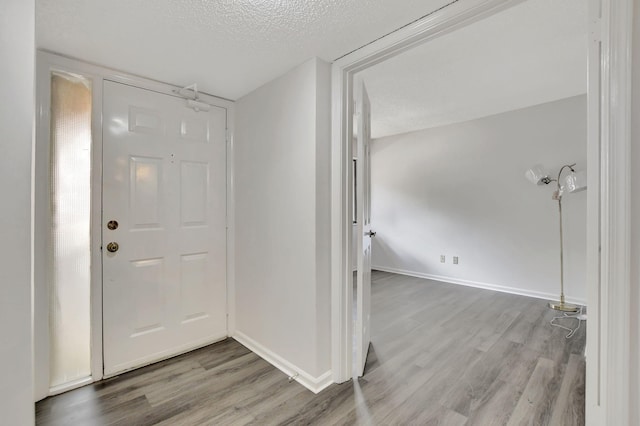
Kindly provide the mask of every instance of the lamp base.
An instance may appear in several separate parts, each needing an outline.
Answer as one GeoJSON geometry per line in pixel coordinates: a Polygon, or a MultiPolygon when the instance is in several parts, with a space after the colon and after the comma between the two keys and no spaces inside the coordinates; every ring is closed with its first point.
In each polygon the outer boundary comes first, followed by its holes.
{"type": "Polygon", "coordinates": [[[555,302],[550,302],[548,303],[548,307],[552,309],[564,312],[578,312],[578,307],[574,305],[565,303],[563,302],[557,302],[553,301],[555,302]]]}

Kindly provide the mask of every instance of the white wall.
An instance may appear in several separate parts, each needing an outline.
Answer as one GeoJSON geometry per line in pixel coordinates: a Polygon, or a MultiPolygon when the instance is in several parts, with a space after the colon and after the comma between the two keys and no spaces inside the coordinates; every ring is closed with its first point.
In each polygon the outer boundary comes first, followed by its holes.
{"type": "Polygon", "coordinates": [[[0,211],[0,222],[3,227],[2,235],[3,243],[0,247],[0,364],[3,370],[0,382],[0,423],[8,425],[28,425],[34,423],[32,359],[31,257],[31,175],[32,133],[34,108],[34,0],[6,0],[0,6],[0,91],[2,98],[0,105],[0,140],[2,144],[2,154],[0,158],[0,192],[2,196],[2,207],[0,211]]]}
{"type": "Polygon", "coordinates": [[[236,132],[234,144],[235,190],[235,264],[236,336],[241,342],[253,344],[258,352],[289,373],[293,370],[313,382],[330,371],[330,240],[329,164],[330,147],[330,65],[317,59],[312,59],[239,100],[236,105],[236,132]]]}
{"type": "MultiPolygon", "coordinates": [[[[478,285],[542,297],[556,297],[559,292],[559,247],[557,203],[551,199],[553,187],[532,185],[524,177],[525,170],[538,163],[548,166],[556,173],[561,165],[576,161],[578,170],[586,169],[586,95],[566,99],[463,123],[429,129],[375,140],[372,149],[372,225],[377,232],[373,249],[373,267],[473,285],[478,285]],[[459,256],[459,265],[452,264],[452,256],[459,256]],[[446,255],[446,263],[440,263],[440,254],[446,255]]],[[[563,202],[565,233],[565,293],[568,299],[584,303],[586,299],[585,272],[586,195],[585,191],[564,196],[563,202]]]]}

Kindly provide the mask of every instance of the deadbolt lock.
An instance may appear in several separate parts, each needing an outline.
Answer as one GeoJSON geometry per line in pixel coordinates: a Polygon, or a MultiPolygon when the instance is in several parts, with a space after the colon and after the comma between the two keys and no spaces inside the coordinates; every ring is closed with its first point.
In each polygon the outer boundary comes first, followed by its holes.
{"type": "Polygon", "coordinates": [[[112,253],[117,252],[119,248],[119,246],[117,242],[111,242],[107,244],[107,251],[111,252],[112,253]]]}
{"type": "Polygon", "coordinates": [[[110,230],[114,230],[118,228],[119,225],[117,221],[115,220],[110,220],[107,224],[107,228],[110,230]]]}

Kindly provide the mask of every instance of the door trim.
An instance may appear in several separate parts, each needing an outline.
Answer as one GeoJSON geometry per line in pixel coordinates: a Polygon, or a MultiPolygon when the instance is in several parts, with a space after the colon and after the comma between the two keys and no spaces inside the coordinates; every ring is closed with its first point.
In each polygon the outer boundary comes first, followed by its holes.
{"type": "Polygon", "coordinates": [[[637,377],[631,380],[632,364],[638,361],[631,357],[632,347],[640,343],[633,333],[631,313],[633,288],[631,277],[631,85],[633,9],[634,0],[591,0],[589,4],[589,99],[588,156],[590,175],[589,187],[600,189],[588,202],[588,226],[587,245],[589,321],[587,325],[586,425],[633,424],[631,410],[635,408],[635,401],[629,396],[636,394],[637,377]]]}
{"type": "MultiPolygon", "coordinates": [[[[587,247],[587,291],[590,310],[587,325],[587,370],[586,395],[587,424],[629,424],[630,416],[629,382],[631,317],[629,297],[632,285],[629,272],[630,265],[630,149],[631,37],[633,0],[589,0],[590,32],[602,45],[601,54],[594,63],[594,44],[590,42],[588,150],[589,177],[587,247]]],[[[352,302],[352,226],[351,222],[352,182],[353,86],[356,73],[429,40],[517,4],[524,0],[469,0],[451,4],[403,28],[335,61],[332,67],[332,222],[331,229],[332,271],[331,275],[332,297],[332,368],[335,382],[340,383],[351,379],[351,353],[352,331],[350,325],[352,302]]]]}
{"type": "MultiPolygon", "coordinates": [[[[47,282],[49,231],[49,197],[50,179],[49,175],[50,97],[50,71],[60,71],[82,75],[92,81],[92,145],[91,248],[91,382],[103,379],[102,300],[102,272],[101,245],[102,219],[101,215],[102,203],[102,123],[103,81],[108,80],[177,97],[173,91],[181,87],[130,74],[39,49],[36,56],[36,125],[34,196],[34,350],[35,357],[34,368],[35,392],[35,401],[87,384],[86,380],[53,389],[49,388],[49,295],[47,282]]],[[[230,335],[235,313],[233,294],[234,283],[233,268],[234,264],[233,235],[234,188],[232,179],[233,165],[234,101],[199,92],[202,100],[213,105],[225,108],[227,112],[226,170],[227,276],[227,335],[230,335]]]]}
{"type": "Polygon", "coordinates": [[[354,102],[354,78],[355,74],[423,43],[498,12],[525,0],[470,0],[463,2],[455,2],[417,21],[336,60],[332,66],[332,179],[331,186],[332,206],[331,231],[332,241],[331,245],[332,271],[331,275],[332,301],[332,367],[335,383],[341,383],[352,378],[352,329],[351,324],[353,296],[351,289],[353,284],[352,263],[352,246],[353,240],[351,214],[353,169],[352,164],[352,145],[354,102]]]}

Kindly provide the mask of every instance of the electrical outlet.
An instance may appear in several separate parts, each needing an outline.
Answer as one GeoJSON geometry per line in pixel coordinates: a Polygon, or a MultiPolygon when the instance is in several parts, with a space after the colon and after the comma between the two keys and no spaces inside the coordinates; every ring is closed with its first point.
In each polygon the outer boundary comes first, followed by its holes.
{"type": "Polygon", "coordinates": [[[446,259],[445,260],[445,255],[441,255],[440,257],[440,261],[441,263],[445,263],[446,259]]]}
{"type": "Polygon", "coordinates": [[[459,263],[459,259],[458,256],[454,256],[453,259],[453,264],[457,264],[456,265],[459,263]]]}

